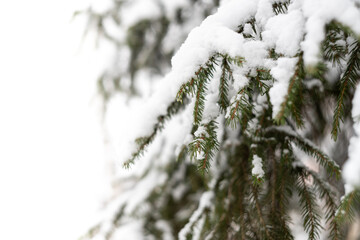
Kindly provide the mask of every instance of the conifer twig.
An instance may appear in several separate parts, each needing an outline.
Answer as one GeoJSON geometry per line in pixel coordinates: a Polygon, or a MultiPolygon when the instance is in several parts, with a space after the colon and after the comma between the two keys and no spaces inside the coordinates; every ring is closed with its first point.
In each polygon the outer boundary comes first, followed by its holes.
{"type": "Polygon", "coordinates": [[[356,41],[352,45],[352,49],[349,54],[350,56],[346,69],[340,81],[340,91],[336,105],[335,111],[334,112],[332,134],[332,138],[336,141],[337,138],[340,131],[340,122],[344,122],[345,107],[344,100],[345,100],[348,88],[355,88],[356,84],[360,77],[359,73],[360,69],[360,42],[356,41]]]}

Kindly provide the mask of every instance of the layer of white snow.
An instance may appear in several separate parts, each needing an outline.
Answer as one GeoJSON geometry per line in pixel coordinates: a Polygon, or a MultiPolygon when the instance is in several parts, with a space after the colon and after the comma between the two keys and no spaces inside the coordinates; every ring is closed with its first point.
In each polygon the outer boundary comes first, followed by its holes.
{"type": "Polygon", "coordinates": [[[259,156],[255,155],[254,154],[252,164],[253,166],[252,171],[252,175],[258,178],[263,178],[265,173],[264,172],[263,167],[262,160],[259,156]]]}
{"type": "Polygon", "coordinates": [[[303,38],[303,31],[304,19],[302,14],[300,10],[295,10],[290,12],[287,14],[280,14],[270,19],[265,26],[265,30],[262,35],[264,41],[268,43],[271,47],[275,47],[276,52],[282,54],[289,57],[292,57],[296,55],[300,49],[300,42],[303,38]]]}
{"type": "Polygon", "coordinates": [[[271,102],[273,106],[273,118],[275,118],[281,109],[281,105],[283,102],[287,93],[290,79],[291,79],[294,74],[295,70],[295,67],[298,60],[298,58],[289,58],[283,57],[285,58],[278,58],[276,67],[272,68],[270,72],[273,77],[274,77],[275,81],[274,86],[270,89],[269,93],[271,102]]]}

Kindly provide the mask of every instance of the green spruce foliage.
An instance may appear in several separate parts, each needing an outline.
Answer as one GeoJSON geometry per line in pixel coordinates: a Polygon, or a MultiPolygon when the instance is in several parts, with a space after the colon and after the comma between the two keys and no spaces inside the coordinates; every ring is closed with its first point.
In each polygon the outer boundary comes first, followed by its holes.
{"type": "MultiPolygon", "coordinates": [[[[177,95],[167,109],[167,114],[159,116],[151,134],[136,140],[137,148],[130,159],[124,163],[127,168],[137,161],[141,162],[141,157],[170,120],[185,109],[192,100],[192,141],[183,147],[170,163],[163,168],[168,180],[156,187],[144,201],[144,205],[149,206],[152,210],[141,213],[134,211],[128,217],[124,212],[125,204],[121,205],[111,221],[105,235],[107,239],[112,239],[112,235],[123,223],[123,219],[132,218],[142,218],[144,235],[153,239],[165,239],[165,230],[159,226],[159,221],[167,221],[168,230],[174,238],[191,239],[257,239],[261,240],[294,239],[294,234],[291,229],[292,213],[301,217],[303,229],[311,240],[319,239],[322,234],[328,239],[339,240],[347,236],[347,225],[359,213],[360,199],[360,190],[356,189],[340,200],[344,190],[336,184],[341,180],[341,168],[342,162],[325,153],[317,143],[326,138],[329,128],[334,142],[341,136],[342,123],[351,119],[351,101],[354,89],[360,78],[360,39],[350,29],[333,20],[327,26],[325,30],[326,37],[322,44],[321,62],[311,70],[304,66],[303,51],[294,56],[297,60],[294,73],[290,80],[285,97],[276,116],[274,116],[269,91],[275,80],[268,69],[261,67],[249,70],[247,76],[248,82],[229,97],[234,81],[234,70],[241,67],[248,60],[241,56],[235,58],[220,52],[215,53],[193,73],[192,77],[178,89],[177,95]],[[220,117],[203,118],[209,85],[214,80],[216,71],[220,71],[219,77],[217,105],[220,117]],[[260,158],[264,175],[260,176],[253,173],[255,166],[253,162],[255,156],[260,158]],[[303,164],[299,159],[304,155],[318,166],[320,170],[316,171],[303,164]],[[334,68],[341,73],[332,84],[328,80],[329,68],[334,68]],[[184,191],[179,197],[175,197],[172,191],[180,186],[185,186],[184,191]],[[210,171],[213,165],[216,171],[210,171]]],[[[131,51],[130,71],[133,76],[140,66],[140,58],[144,45],[144,35],[150,26],[157,26],[158,22],[149,22],[143,21],[129,30],[128,41],[131,51]],[[134,34],[138,35],[133,41],[134,34]]],[[[247,38],[261,37],[255,18],[238,27],[238,33],[247,38]],[[250,24],[253,29],[253,34],[243,33],[245,24],[250,24]]],[[[275,14],[285,14],[291,1],[273,1],[273,10],[275,14]]],[[[161,27],[155,31],[160,43],[168,23],[167,19],[158,19],[161,27]]],[[[159,45],[154,45],[148,59],[141,64],[151,67],[150,55],[159,53],[159,45]]],[[[99,233],[103,222],[89,232],[87,238],[91,238],[99,233]]],[[[274,59],[282,56],[272,48],[268,53],[268,57],[274,59]]]]}

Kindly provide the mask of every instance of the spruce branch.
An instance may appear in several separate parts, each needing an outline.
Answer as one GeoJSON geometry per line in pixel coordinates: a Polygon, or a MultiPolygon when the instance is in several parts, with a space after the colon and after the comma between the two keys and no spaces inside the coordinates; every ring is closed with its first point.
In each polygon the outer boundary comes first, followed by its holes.
{"type": "Polygon", "coordinates": [[[325,207],[325,219],[327,224],[329,224],[329,238],[333,240],[341,240],[341,230],[340,226],[339,221],[336,220],[336,216],[338,205],[336,202],[336,198],[335,193],[332,187],[319,176],[319,174],[309,169],[305,166],[301,166],[297,165],[298,168],[302,168],[302,171],[308,173],[312,177],[315,190],[319,197],[324,200],[325,204],[324,209],[325,207]]]}
{"type": "Polygon", "coordinates": [[[167,110],[167,114],[166,115],[162,115],[158,117],[158,121],[154,126],[152,133],[150,135],[142,137],[136,139],[135,142],[137,144],[137,148],[135,152],[132,154],[131,158],[126,161],[123,165],[125,168],[129,168],[134,163],[136,159],[142,156],[142,155],[145,151],[148,145],[152,143],[152,142],[155,138],[158,132],[160,132],[164,127],[165,122],[180,111],[183,107],[183,106],[180,102],[174,101],[168,106],[167,110]]]}
{"type": "Polygon", "coordinates": [[[324,167],[330,176],[334,176],[338,179],[339,179],[341,175],[341,171],[339,166],[338,166],[336,162],[329,158],[327,155],[317,148],[317,146],[307,139],[306,139],[302,137],[292,130],[291,129],[284,126],[274,127],[274,126],[266,129],[266,132],[271,133],[277,133],[284,136],[284,137],[288,137],[291,142],[292,142],[303,151],[309,155],[315,158],[315,159],[320,165],[324,167]]]}
{"type": "Polygon", "coordinates": [[[291,166],[294,160],[292,157],[292,152],[288,148],[289,143],[286,141],[281,143],[281,149],[275,149],[271,150],[273,153],[267,155],[270,160],[271,168],[268,172],[267,187],[264,203],[268,206],[264,207],[270,210],[266,216],[270,225],[269,229],[270,233],[274,239],[287,239],[292,240],[294,237],[289,227],[291,219],[288,215],[289,200],[292,196],[296,178],[294,173],[291,169],[291,166]],[[280,150],[281,150],[281,154],[280,159],[274,154],[280,150]],[[274,168],[276,168],[276,172],[274,175],[274,168]]]}
{"type": "Polygon", "coordinates": [[[324,180],[319,177],[318,174],[311,171],[310,173],[314,180],[317,191],[320,197],[321,198],[325,200],[325,215],[326,223],[329,224],[330,233],[329,234],[329,238],[333,240],[340,240],[341,238],[340,226],[338,222],[335,217],[338,206],[335,200],[335,194],[330,185],[325,182],[324,181],[324,180]]]}
{"type": "Polygon", "coordinates": [[[279,171],[278,176],[276,179],[275,186],[272,186],[275,190],[276,208],[270,214],[273,222],[274,228],[273,234],[277,239],[281,238],[286,239],[293,240],[294,238],[289,227],[291,219],[287,214],[287,210],[289,202],[289,199],[292,195],[292,190],[294,182],[293,174],[289,167],[292,162],[290,151],[287,149],[283,149],[282,154],[279,165],[279,171]]]}
{"type": "Polygon", "coordinates": [[[308,187],[305,180],[307,176],[305,172],[301,172],[296,183],[296,187],[298,194],[300,198],[301,212],[303,220],[303,225],[305,230],[309,235],[309,240],[314,240],[319,238],[319,232],[321,228],[320,221],[320,217],[318,213],[318,207],[316,203],[316,198],[314,193],[312,189],[308,187]]]}
{"type": "Polygon", "coordinates": [[[290,0],[286,0],[288,1],[274,1],[273,5],[272,3],[273,10],[276,15],[283,14],[287,13],[288,7],[290,4],[290,0]]]}
{"type": "Polygon", "coordinates": [[[222,73],[220,78],[219,91],[219,98],[218,103],[221,111],[224,113],[229,105],[228,93],[229,87],[229,82],[233,81],[232,71],[230,67],[229,60],[227,57],[223,57],[221,68],[222,68],[222,73]]]}
{"type": "Polygon", "coordinates": [[[194,108],[193,113],[194,121],[194,125],[199,125],[202,119],[202,116],[205,105],[205,93],[207,89],[205,84],[206,84],[203,80],[199,80],[197,86],[197,91],[196,95],[194,108]]]}
{"type": "Polygon", "coordinates": [[[258,197],[259,191],[258,186],[256,186],[252,185],[252,198],[254,202],[257,215],[259,219],[260,224],[262,225],[262,230],[263,228],[266,238],[264,239],[267,239],[274,240],[274,239],[271,235],[268,228],[265,217],[263,214],[258,197]]]}
{"type": "Polygon", "coordinates": [[[359,73],[360,71],[360,42],[356,41],[351,45],[351,50],[349,54],[350,56],[347,65],[346,69],[340,81],[340,91],[336,105],[335,111],[334,112],[332,134],[332,138],[336,141],[338,135],[340,131],[340,122],[344,122],[345,109],[345,105],[344,101],[347,96],[349,87],[354,89],[360,77],[359,73]]]}
{"type": "Polygon", "coordinates": [[[182,103],[184,97],[187,93],[193,96],[195,95],[196,91],[197,79],[193,77],[191,80],[181,86],[177,94],[176,99],[178,101],[182,103]]]}
{"type": "Polygon", "coordinates": [[[182,102],[185,94],[195,95],[195,102],[193,114],[194,118],[194,125],[199,125],[202,119],[202,116],[205,104],[205,94],[207,89],[206,85],[213,77],[215,70],[215,65],[217,65],[217,61],[216,58],[217,54],[215,54],[202,66],[198,70],[191,79],[191,80],[181,86],[177,94],[176,99],[177,101],[182,102]]]}
{"type": "Polygon", "coordinates": [[[349,193],[341,199],[341,202],[336,215],[336,221],[340,223],[348,222],[352,222],[354,219],[356,209],[359,209],[360,203],[360,189],[356,189],[349,193]]]}
{"type": "Polygon", "coordinates": [[[238,208],[237,216],[239,220],[241,226],[240,231],[237,235],[238,239],[244,240],[249,238],[248,234],[251,226],[251,220],[249,219],[248,196],[248,187],[251,183],[250,178],[249,169],[250,162],[246,160],[248,154],[247,149],[244,145],[236,148],[235,153],[230,157],[235,163],[236,168],[232,170],[233,172],[231,175],[233,184],[235,185],[232,191],[229,191],[228,198],[232,199],[231,204],[233,204],[229,206],[229,212],[232,212],[234,208],[238,208]],[[239,155],[243,157],[240,161],[238,159],[239,155]]]}
{"type": "Polygon", "coordinates": [[[326,37],[323,44],[322,49],[324,56],[325,60],[332,62],[333,66],[336,64],[340,66],[341,64],[341,60],[345,60],[346,51],[346,47],[342,42],[341,44],[341,40],[346,40],[344,32],[341,29],[338,24],[337,24],[333,21],[327,25],[326,28],[326,37]]]}
{"type": "Polygon", "coordinates": [[[234,83],[233,72],[231,65],[232,64],[236,66],[241,67],[244,61],[245,61],[244,58],[240,57],[231,57],[227,55],[220,54],[216,54],[222,58],[221,69],[221,74],[219,88],[219,98],[218,103],[221,111],[224,112],[226,111],[229,105],[228,93],[229,89],[229,83],[234,83]]]}
{"type": "Polygon", "coordinates": [[[191,159],[194,160],[198,163],[198,168],[202,173],[207,172],[209,168],[212,160],[215,155],[215,153],[219,148],[219,143],[217,139],[216,129],[218,124],[213,120],[208,123],[200,125],[195,133],[195,137],[193,141],[189,144],[188,148],[190,155],[191,159]]]}
{"type": "Polygon", "coordinates": [[[257,68],[259,69],[256,69],[257,74],[255,78],[257,88],[259,89],[261,94],[263,95],[269,92],[270,86],[263,81],[268,81],[273,80],[273,79],[270,73],[270,70],[262,68],[257,68]]]}
{"type": "Polygon", "coordinates": [[[249,100],[249,93],[247,89],[247,87],[243,87],[238,93],[235,98],[230,105],[227,110],[226,117],[225,115],[226,120],[226,124],[231,126],[232,128],[236,128],[237,124],[238,120],[239,121],[242,128],[244,131],[246,129],[248,121],[251,119],[253,106],[251,102],[249,100]]]}

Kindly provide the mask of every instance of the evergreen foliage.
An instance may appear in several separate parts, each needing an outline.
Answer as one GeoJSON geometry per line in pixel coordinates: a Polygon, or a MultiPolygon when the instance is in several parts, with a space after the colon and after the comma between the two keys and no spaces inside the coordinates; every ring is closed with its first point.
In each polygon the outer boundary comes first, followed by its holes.
{"type": "Polygon", "coordinates": [[[349,95],[345,93],[350,89],[354,89],[359,79],[360,63],[360,45],[359,41],[355,41],[348,47],[351,49],[348,54],[349,58],[347,62],[346,69],[340,81],[340,94],[339,94],[336,106],[334,113],[334,117],[333,128],[332,133],[335,141],[337,137],[340,130],[340,121],[344,122],[343,118],[345,114],[345,102],[344,104],[345,98],[349,95]]]}
{"type": "MultiPolygon", "coordinates": [[[[303,47],[290,56],[288,50],[284,51],[269,43],[265,58],[274,64],[254,64],[245,55],[235,56],[230,52],[222,49],[212,50],[207,60],[195,66],[191,76],[181,83],[165,113],[159,114],[150,134],[136,139],[136,148],[124,166],[135,168],[147,157],[148,165],[133,184],[134,189],[121,192],[117,206],[118,212],[92,229],[86,238],[102,235],[107,239],[116,239],[116,231],[136,221],[141,237],[147,239],[296,239],[292,226],[294,214],[301,217],[303,228],[309,239],[319,239],[322,235],[330,239],[343,239],[347,234],[347,224],[359,213],[360,189],[356,188],[340,200],[338,196],[343,195],[341,180],[341,161],[318,144],[331,137],[338,142],[343,122],[351,121],[351,100],[360,76],[360,49],[359,34],[352,28],[339,21],[333,15],[334,20],[324,26],[325,36],[320,46],[321,54],[317,65],[307,65],[307,54],[303,47]],[[162,132],[177,117],[185,117],[192,113],[190,138],[172,145],[165,145],[153,155],[147,152],[158,138],[167,141],[167,136],[162,132]],[[132,208],[132,199],[142,188],[135,188],[150,179],[151,174],[165,176],[165,181],[157,181],[147,190],[148,194],[132,208]],[[274,98],[274,90],[280,82],[286,68],[292,69],[283,97],[278,107],[274,98]],[[175,152],[175,147],[181,150],[171,156],[165,163],[160,161],[162,153],[166,147],[175,152]],[[305,158],[318,168],[318,172],[306,165],[305,158]],[[122,200],[121,194],[129,197],[122,200]],[[334,113],[330,120],[330,112],[334,113]]],[[[167,29],[174,24],[183,24],[186,20],[181,18],[171,19],[162,16],[151,19],[143,19],[127,29],[127,41],[123,44],[129,47],[131,54],[128,71],[132,82],[136,80],[136,73],[148,67],[161,73],[166,61],[161,48],[167,29]],[[149,52],[145,51],[149,44],[145,36],[147,31],[154,28],[155,40],[149,52]]],[[[253,14],[245,21],[237,23],[236,33],[246,41],[258,43],[265,40],[265,25],[253,14]]],[[[271,3],[272,16],[287,17],[298,1],[273,1],[259,1],[271,3]]],[[[192,1],[199,6],[203,5],[215,9],[219,3],[205,4],[206,1],[192,1]]],[[[211,8],[204,7],[204,12],[209,13],[211,8]]],[[[302,31],[301,40],[307,37],[302,31]]],[[[339,145],[333,144],[335,152],[339,145]]],[[[359,11],[359,5],[352,4],[359,11]]],[[[168,57],[175,52],[170,50],[168,57]]],[[[186,10],[179,8],[179,12],[186,10]]]]}

